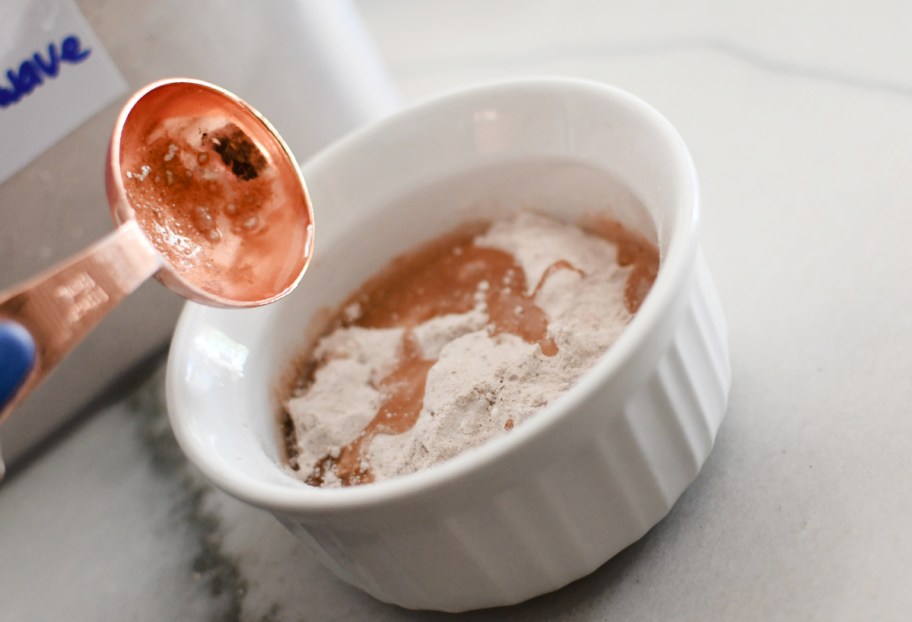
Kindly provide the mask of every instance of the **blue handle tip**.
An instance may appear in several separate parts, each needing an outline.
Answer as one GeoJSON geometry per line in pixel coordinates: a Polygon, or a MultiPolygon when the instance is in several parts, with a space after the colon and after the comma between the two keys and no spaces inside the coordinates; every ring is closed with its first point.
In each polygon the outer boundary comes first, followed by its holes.
{"type": "Polygon", "coordinates": [[[6,320],[0,320],[0,412],[14,399],[18,389],[22,386],[34,366],[36,357],[36,347],[33,339],[26,329],[17,323],[6,320]]]}

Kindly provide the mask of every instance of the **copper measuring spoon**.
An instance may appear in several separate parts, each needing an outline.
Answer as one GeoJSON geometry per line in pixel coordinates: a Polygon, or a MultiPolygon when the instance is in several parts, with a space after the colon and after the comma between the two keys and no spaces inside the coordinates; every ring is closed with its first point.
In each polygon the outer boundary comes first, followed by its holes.
{"type": "Polygon", "coordinates": [[[0,422],[104,316],[151,275],[188,300],[219,307],[252,307],[268,304],[286,295],[299,283],[313,253],[313,212],[301,173],[287,145],[263,116],[236,96],[216,86],[187,78],[154,82],[135,93],[121,111],[112,135],[106,163],[107,198],[117,229],[85,251],[25,283],[0,293],[0,349],[14,343],[0,370],[0,422]],[[11,375],[23,370],[21,382],[11,375]],[[7,395],[2,394],[5,375],[7,395]]]}

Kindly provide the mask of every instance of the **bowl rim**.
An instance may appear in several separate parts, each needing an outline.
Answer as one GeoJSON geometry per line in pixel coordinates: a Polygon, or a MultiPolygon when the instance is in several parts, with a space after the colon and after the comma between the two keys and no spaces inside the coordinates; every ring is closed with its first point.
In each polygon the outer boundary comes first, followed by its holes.
{"type": "Polygon", "coordinates": [[[167,405],[171,426],[184,453],[219,488],[244,501],[276,512],[314,516],[365,509],[413,499],[501,460],[561,422],[569,413],[592,396],[606,380],[617,374],[642,346],[672,304],[690,274],[696,252],[699,223],[699,187],[693,160],[681,136],[668,120],[650,105],[624,90],[604,83],[577,78],[539,77],[497,81],[454,90],[422,100],[391,115],[348,134],[317,154],[305,164],[305,169],[317,162],[329,162],[363,141],[369,141],[412,116],[438,107],[521,89],[550,89],[560,92],[583,92],[598,94],[637,110],[665,140],[683,183],[677,192],[678,217],[667,232],[668,243],[655,283],[635,316],[616,341],[570,389],[507,435],[494,438],[447,461],[413,473],[361,486],[325,489],[308,486],[293,487],[260,480],[239,470],[226,470],[196,438],[187,425],[193,414],[176,400],[174,387],[182,383],[175,360],[181,344],[189,341],[192,328],[210,309],[189,302],[183,309],[173,336],[166,373],[167,405]]]}

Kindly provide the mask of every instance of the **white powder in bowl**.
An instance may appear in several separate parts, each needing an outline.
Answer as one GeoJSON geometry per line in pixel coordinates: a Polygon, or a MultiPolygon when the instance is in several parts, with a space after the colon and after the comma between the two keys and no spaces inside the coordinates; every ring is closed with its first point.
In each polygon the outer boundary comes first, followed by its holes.
{"type": "MultiPolygon", "coordinates": [[[[547,317],[547,332],[558,352],[546,357],[543,346],[512,333],[493,330],[484,299],[492,288],[506,288],[509,274],[500,282],[478,281],[474,307],[465,312],[439,315],[409,327],[422,359],[435,360],[427,372],[423,401],[416,422],[404,432],[393,434],[377,431],[361,440],[360,469],[377,481],[409,473],[445,461],[498,435],[505,434],[567,390],[617,338],[632,317],[624,294],[634,265],[620,266],[617,246],[603,238],[540,214],[522,213],[492,224],[488,230],[474,239],[475,246],[507,252],[525,274],[526,292],[547,317]]],[[[374,419],[385,398],[382,382],[401,360],[404,328],[370,328],[347,326],[338,328],[321,339],[312,354],[320,363],[308,386],[285,403],[294,429],[293,448],[300,478],[312,478],[314,467],[328,458],[337,459],[340,449],[356,440],[374,419]]],[[[331,468],[321,471],[320,485],[337,486],[344,483],[331,468]]],[[[347,308],[342,313],[352,319],[362,310],[347,308]]]]}

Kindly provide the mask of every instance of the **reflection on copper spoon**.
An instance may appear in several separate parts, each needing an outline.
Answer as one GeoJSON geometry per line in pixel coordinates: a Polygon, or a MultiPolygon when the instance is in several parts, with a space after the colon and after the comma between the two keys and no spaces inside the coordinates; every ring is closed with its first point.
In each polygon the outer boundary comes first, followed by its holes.
{"type": "Polygon", "coordinates": [[[29,372],[10,396],[0,396],[0,422],[107,313],[152,275],[181,296],[214,307],[252,307],[271,303],[289,293],[301,279],[313,253],[313,211],[298,165],[284,141],[260,114],[236,96],[216,86],[186,78],[154,82],[135,93],[122,110],[113,131],[106,166],[107,198],[117,229],[85,251],[25,283],[0,292],[0,327],[34,343],[29,372]]]}

